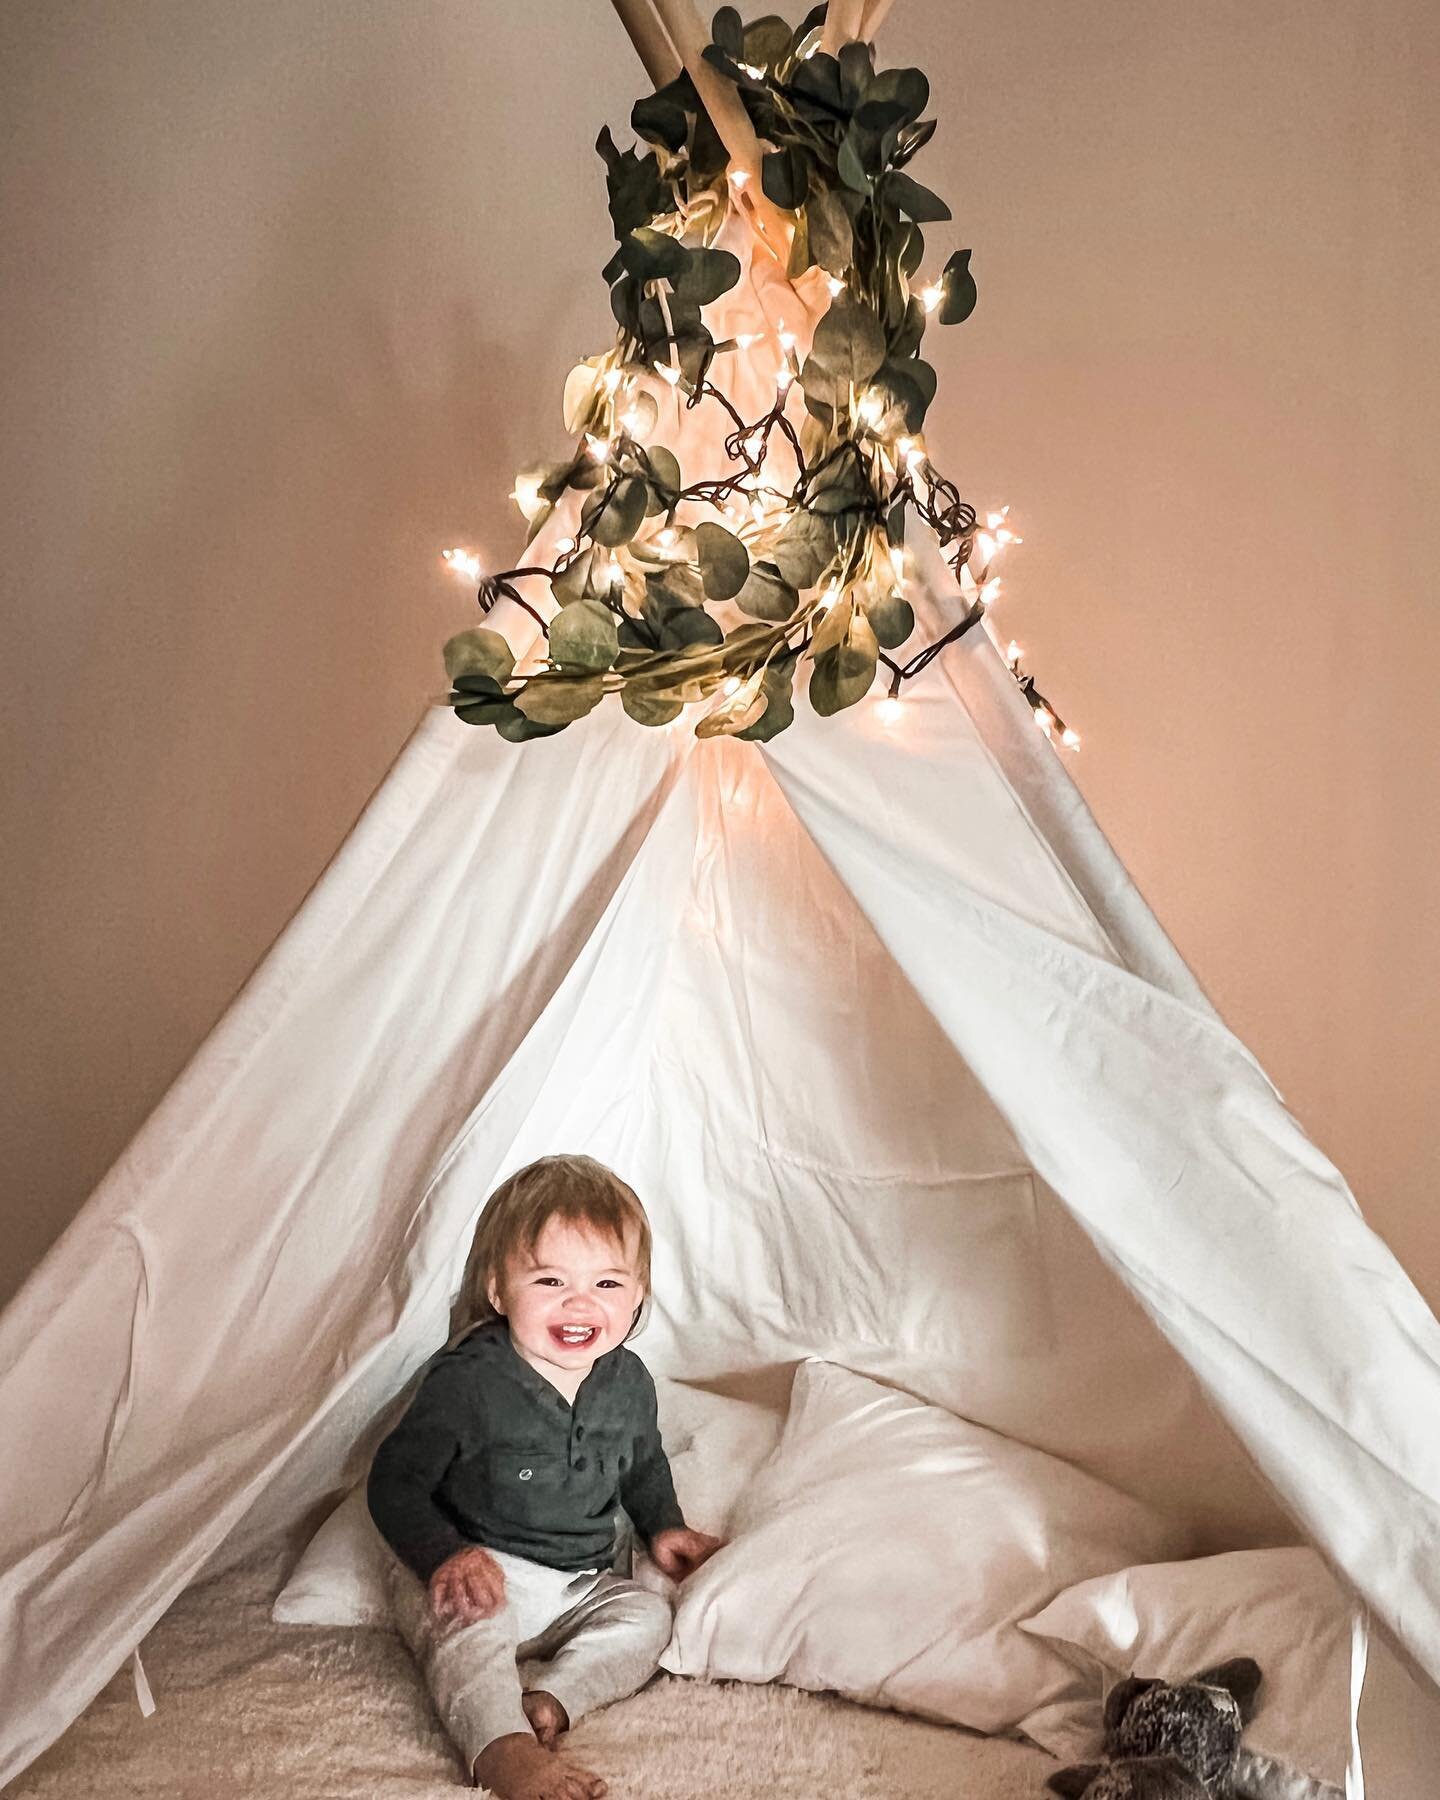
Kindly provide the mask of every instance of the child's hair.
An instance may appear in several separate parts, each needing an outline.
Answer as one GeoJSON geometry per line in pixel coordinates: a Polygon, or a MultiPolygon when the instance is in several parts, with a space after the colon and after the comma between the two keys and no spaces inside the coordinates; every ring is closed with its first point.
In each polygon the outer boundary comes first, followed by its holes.
{"type": "Polygon", "coordinates": [[[552,1219],[588,1226],[622,1244],[633,1230],[636,1239],[635,1262],[643,1297],[649,1298],[652,1234],[643,1206],[634,1191],[608,1168],[589,1156],[561,1154],[540,1158],[510,1175],[490,1196],[479,1219],[459,1291],[451,1312],[451,1345],[479,1325],[499,1316],[489,1300],[489,1287],[502,1279],[507,1259],[516,1252],[532,1253],[543,1229],[552,1219]]]}

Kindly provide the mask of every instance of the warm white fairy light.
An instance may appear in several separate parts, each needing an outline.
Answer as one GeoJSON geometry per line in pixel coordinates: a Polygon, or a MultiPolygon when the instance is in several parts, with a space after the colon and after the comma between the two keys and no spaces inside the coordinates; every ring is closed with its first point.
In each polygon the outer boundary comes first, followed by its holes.
{"type": "Polygon", "coordinates": [[[1046,707],[1040,707],[1035,710],[1034,716],[1037,727],[1048,737],[1052,732],[1054,720],[1053,716],[1046,707]]]}
{"type": "Polygon", "coordinates": [[[568,537],[561,537],[555,541],[554,548],[557,555],[567,555],[578,547],[575,539],[568,537]]]}
{"type": "Polygon", "coordinates": [[[442,557],[451,570],[470,581],[478,580],[481,572],[481,565],[478,557],[472,553],[456,548],[442,550],[442,557]]]}
{"type": "Polygon", "coordinates": [[[876,704],[876,715],[882,724],[891,725],[899,721],[903,714],[904,706],[902,700],[897,696],[891,695],[880,699],[876,704]]]}
{"type": "Polygon", "coordinates": [[[541,506],[540,479],[533,475],[518,475],[511,496],[526,519],[531,519],[541,506]]]}
{"type": "Polygon", "coordinates": [[[976,597],[979,604],[988,607],[993,605],[999,597],[1002,584],[999,578],[993,578],[988,580],[980,587],[976,597]]]}
{"type": "Polygon", "coordinates": [[[668,548],[674,545],[677,539],[677,533],[675,529],[667,526],[658,533],[657,540],[660,546],[668,548]]]}
{"type": "Polygon", "coordinates": [[[840,591],[838,584],[832,582],[824,590],[816,603],[816,617],[823,617],[839,599],[840,591]]]}
{"type": "Polygon", "coordinates": [[[1016,641],[1011,640],[1006,651],[1006,663],[1013,671],[1021,659],[1023,651],[1016,641]]]}
{"type": "Polygon", "coordinates": [[[608,579],[611,585],[618,585],[623,582],[624,572],[619,559],[612,555],[608,564],[608,579]]]}
{"type": "Polygon", "coordinates": [[[656,372],[662,380],[672,387],[677,385],[681,377],[681,372],[679,368],[671,364],[659,364],[656,368],[656,372]]]}
{"type": "Polygon", "coordinates": [[[832,298],[837,297],[844,291],[846,284],[842,278],[832,275],[827,277],[826,284],[832,298]]]}
{"type": "Polygon", "coordinates": [[[1081,741],[1079,734],[1067,727],[1062,734],[1062,742],[1065,746],[1073,751],[1078,751],[1081,741]]]}
{"type": "Polygon", "coordinates": [[[903,585],[905,577],[905,553],[903,545],[893,543],[889,548],[889,557],[896,581],[903,585]]]}
{"type": "Polygon", "coordinates": [[[740,349],[747,350],[760,341],[762,334],[747,332],[737,334],[734,341],[740,349]]]}
{"type": "Polygon", "coordinates": [[[1009,506],[986,514],[986,522],[989,532],[993,533],[994,541],[998,547],[1013,543],[1018,544],[1024,541],[1011,531],[1005,523],[1009,510],[1009,506]]]}
{"type": "Polygon", "coordinates": [[[738,692],[742,684],[740,678],[732,676],[726,679],[722,685],[722,693],[728,697],[738,692]]]}
{"type": "Polygon", "coordinates": [[[788,355],[796,349],[797,340],[794,334],[785,325],[782,319],[778,325],[777,333],[778,341],[783,352],[788,355]]]}
{"type": "Polygon", "coordinates": [[[728,178],[731,184],[738,190],[744,188],[751,178],[749,172],[743,169],[731,169],[728,178]]]}
{"type": "Polygon", "coordinates": [[[608,393],[613,394],[618,389],[623,378],[622,371],[617,368],[611,368],[605,372],[602,378],[602,384],[608,393]]]}
{"type": "Polygon", "coordinates": [[[873,428],[879,423],[885,412],[885,401],[882,395],[873,390],[868,390],[858,398],[856,405],[856,415],[861,424],[868,428],[873,428]]]}
{"type": "Polygon", "coordinates": [[[783,395],[787,393],[795,378],[794,373],[788,365],[782,365],[776,374],[776,388],[778,394],[783,395]]]}
{"type": "Polygon", "coordinates": [[[612,448],[611,440],[586,433],[586,442],[589,453],[596,462],[606,463],[610,456],[612,448]]]}
{"type": "Polygon", "coordinates": [[[920,290],[920,296],[924,309],[927,314],[933,313],[942,302],[945,296],[944,283],[936,282],[927,285],[920,290]]]}

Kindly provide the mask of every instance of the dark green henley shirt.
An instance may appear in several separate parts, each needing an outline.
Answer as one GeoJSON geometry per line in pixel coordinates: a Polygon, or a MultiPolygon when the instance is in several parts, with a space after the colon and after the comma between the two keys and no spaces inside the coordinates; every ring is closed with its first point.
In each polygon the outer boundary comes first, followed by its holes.
{"type": "Polygon", "coordinates": [[[611,1566],[620,1504],[644,1539],[684,1523],[658,1431],[654,1382],[641,1360],[623,1345],[596,1359],[571,1404],[514,1350],[506,1321],[495,1319],[432,1360],[411,1406],[375,1454],[366,1491],[371,1516],[396,1554],[424,1582],[453,1553],[476,1544],[568,1571],[611,1566]]]}

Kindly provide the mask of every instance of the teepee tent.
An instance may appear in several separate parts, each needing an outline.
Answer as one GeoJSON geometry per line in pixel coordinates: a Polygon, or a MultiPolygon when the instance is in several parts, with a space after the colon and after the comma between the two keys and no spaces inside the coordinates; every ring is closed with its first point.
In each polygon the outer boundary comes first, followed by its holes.
{"type": "MultiPolygon", "coordinates": [[[[0,1323],[0,1424],[12,1477],[0,1529],[0,1781],[27,1765],[86,1706],[192,1578],[358,1478],[395,1397],[443,1339],[477,1212],[500,1177],[547,1150],[582,1149],[615,1166],[646,1200],[657,1236],[654,1309],[642,1349],[656,1372],[703,1382],[825,1357],[1071,1461],[1185,1520],[1204,1550],[1309,1537],[1430,1683],[1440,1670],[1440,1326],[1255,1062],[1217,1016],[1108,846],[984,628],[949,646],[895,712],[866,702],[825,720],[804,712],[771,744],[696,740],[684,722],[645,731],[609,703],[546,743],[512,746],[438,708],[428,714],[320,883],[220,1024],[0,1323]]],[[[725,228],[749,279],[725,300],[727,332],[773,322],[773,280],[738,218],[725,228]]],[[[917,613],[937,633],[954,613],[942,563],[921,548],[910,579],[917,613]]],[[[504,600],[491,617],[521,654],[536,630],[528,609],[504,600]]],[[[705,428],[676,404],[675,429],[684,440],[705,428]]]]}

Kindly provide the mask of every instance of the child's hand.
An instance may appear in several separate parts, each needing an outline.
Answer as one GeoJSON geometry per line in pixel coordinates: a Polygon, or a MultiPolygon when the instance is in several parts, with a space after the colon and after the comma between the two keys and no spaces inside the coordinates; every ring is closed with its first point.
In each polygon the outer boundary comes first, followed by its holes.
{"type": "Polygon", "coordinates": [[[432,1611],[439,1620],[472,1623],[492,1617],[505,1603],[505,1582],[503,1570],[490,1553],[481,1546],[472,1546],[456,1553],[436,1568],[430,1577],[428,1588],[432,1611]]]}
{"type": "Polygon", "coordinates": [[[723,1540],[705,1533],[685,1528],[676,1528],[658,1532],[649,1542],[649,1552],[652,1559],[665,1575],[682,1582],[723,1546],[723,1540]]]}

